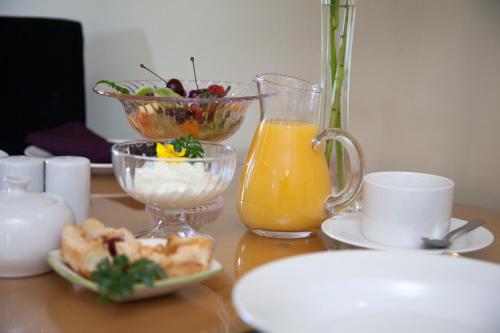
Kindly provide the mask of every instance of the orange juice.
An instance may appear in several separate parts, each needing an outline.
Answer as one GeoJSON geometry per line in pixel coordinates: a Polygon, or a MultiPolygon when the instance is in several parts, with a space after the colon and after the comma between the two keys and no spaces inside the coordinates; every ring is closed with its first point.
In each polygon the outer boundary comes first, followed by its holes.
{"type": "Polygon", "coordinates": [[[312,139],[317,133],[317,128],[313,123],[291,120],[264,120],[259,126],[254,137],[244,165],[241,178],[237,204],[240,216],[245,224],[252,229],[287,232],[306,231],[316,229],[326,217],[323,206],[324,199],[331,193],[330,179],[327,164],[322,150],[319,146],[315,152],[312,147],[312,139]]]}

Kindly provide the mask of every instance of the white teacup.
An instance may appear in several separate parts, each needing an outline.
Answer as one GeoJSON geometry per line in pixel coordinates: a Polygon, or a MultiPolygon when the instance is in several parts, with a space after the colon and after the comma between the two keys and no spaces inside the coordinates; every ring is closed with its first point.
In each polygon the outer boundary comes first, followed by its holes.
{"type": "Polygon", "coordinates": [[[371,241],[387,245],[404,248],[420,248],[423,244],[421,237],[437,238],[442,237],[449,229],[452,211],[453,200],[454,182],[447,178],[428,174],[409,172],[398,172],[380,172],[369,174],[364,177],[362,234],[365,238],[371,241]]]}

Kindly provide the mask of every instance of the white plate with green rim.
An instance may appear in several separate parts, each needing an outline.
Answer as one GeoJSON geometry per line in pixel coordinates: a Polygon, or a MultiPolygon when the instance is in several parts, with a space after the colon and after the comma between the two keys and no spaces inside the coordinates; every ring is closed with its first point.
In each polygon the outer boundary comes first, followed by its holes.
{"type": "MultiPolygon", "coordinates": [[[[159,296],[168,294],[178,290],[184,287],[207,279],[219,273],[223,270],[222,266],[217,260],[213,259],[210,267],[205,271],[190,275],[178,277],[156,280],[153,287],[150,287],[140,283],[134,284],[134,293],[130,296],[120,298],[111,300],[117,302],[121,302],[130,301],[159,296]]],[[[89,279],[82,276],[75,272],[64,263],[61,259],[60,250],[54,250],[48,253],[47,260],[56,273],[65,279],[75,284],[86,288],[94,292],[99,293],[97,284],[89,279]]],[[[145,239],[140,242],[146,242],[152,246],[157,245],[165,240],[154,239],[145,239]]]]}

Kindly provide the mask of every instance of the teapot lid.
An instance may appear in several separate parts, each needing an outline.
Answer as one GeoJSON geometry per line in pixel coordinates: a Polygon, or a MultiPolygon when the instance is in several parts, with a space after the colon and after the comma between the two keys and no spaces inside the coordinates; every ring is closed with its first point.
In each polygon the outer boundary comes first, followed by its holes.
{"type": "Polygon", "coordinates": [[[54,205],[58,203],[58,198],[47,193],[32,193],[27,191],[27,187],[30,180],[24,177],[18,177],[8,176],[3,179],[7,186],[7,190],[0,193],[0,209],[11,208],[21,208],[25,209],[42,208],[54,205]]]}

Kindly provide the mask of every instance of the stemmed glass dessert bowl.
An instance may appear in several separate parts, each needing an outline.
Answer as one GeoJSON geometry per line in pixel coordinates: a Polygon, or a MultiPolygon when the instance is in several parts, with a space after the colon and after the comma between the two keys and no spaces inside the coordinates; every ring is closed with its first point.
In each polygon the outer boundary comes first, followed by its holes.
{"type": "Polygon", "coordinates": [[[154,149],[154,143],[143,140],[115,144],[112,148],[112,161],[115,175],[121,187],[132,197],[146,205],[146,211],[154,217],[156,223],[153,229],[142,232],[136,236],[144,238],[164,238],[172,234],[183,237],[190,237],[201,233],[191,227],[187,222],[193,222],[200,225],[215,219],[222,208],[222,199],[220,195],[226,190],[234,175],[236,164],[236,154],[234,148],[221,144],[206,142],[201,142],[204,152],[204,156],[199,158],[163,158],[152,156],[146,156],[140,152],[150,149],[154,149]]]}
{"type": "Polygon", "coordinates": [[[156,224],[153,229],[142,232],[136,236],[149,238],[164,237],[171,234],[187,237],[197,234],[196,227],[215,220],[222,211],[223,207],[222,193],[228,186],[234,174],[236,163],[235,149],[224,145],[213,143],[227,139],[236,132],[243,122],[248,107],[253,101],[266,96],[258,94],[255,84],[223,81],[201,81],[172,79],[167,82],[162,80],[133,80],[114,82],[104,80],[96,83],[93,89],[97,94],[115,98],[122,104],[129,124],[146,140],[130,141],[114,145],[112,149],[112,159],[115,176],[123,189],[131,196],[146,205],[146,212],[154,217],[156,224]],[[189,135],[196,140],[201,141],[205,152],[201,158],[161,158],[151,153],[156,143],[161,143],[189,135]],[[140,153],[149,149],[149,154],[140,153]],[[174,85],[170,85],[171,81],[176,81],[174,85]]]}

